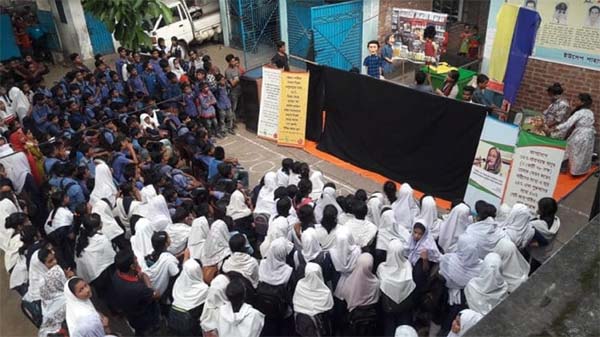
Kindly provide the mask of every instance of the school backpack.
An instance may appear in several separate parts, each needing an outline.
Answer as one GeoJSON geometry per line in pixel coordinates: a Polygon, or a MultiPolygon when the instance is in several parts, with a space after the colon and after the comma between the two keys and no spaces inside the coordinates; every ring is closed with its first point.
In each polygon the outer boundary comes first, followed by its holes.
{"type": "Polygon", "coordinates": [[[50,196],[56,192],[62,191],[66,194],[68,194],[68,192],[73,186],[77,185],[77,182],[72,181],[65,184],[64,183],[65,178],[61,178],[59,185],[60,186],[56,186],[49,184],[48,183],[49,189],[48,194],[44,194],[47,195],[46,205],[48,211],[53,209],[53,205],[52,205],[50,196]]]}
{"type": "Polygon", "coordinates": [[[255,308],[263,313],[270,319],[281,319],[285,318],[288,312],[289,306],[286,300],[287,296],[286,294],[287,284],[275,286],[260,281],[256,291],[255,308]]]}

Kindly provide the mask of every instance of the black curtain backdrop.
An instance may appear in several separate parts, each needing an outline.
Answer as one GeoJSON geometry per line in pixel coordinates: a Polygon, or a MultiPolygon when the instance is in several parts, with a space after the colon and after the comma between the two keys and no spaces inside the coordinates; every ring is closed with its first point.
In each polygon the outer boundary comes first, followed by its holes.
{"type": "Polygon", "coordinates": [[[324,80],[324,109],[326,113],[325,129],[317,148],[341,159],[368,170],[376,172],[399,182],[406,182],[419,191],[449,200],[463,197],[468,182],[468,178],[486,114],[484,107],[424,93],[388,82],[324,66],[322,73],[324,80]]]}
{"type": "Polygon", "coordinates": [[[307,106],[306,139],[318,142],[320,139],[322,132],[323,124],[323,120],[324,90],[324,84],[323,67],[307,63],[307,69],[310,73],[309,82],[308,102],[307,106]]]}

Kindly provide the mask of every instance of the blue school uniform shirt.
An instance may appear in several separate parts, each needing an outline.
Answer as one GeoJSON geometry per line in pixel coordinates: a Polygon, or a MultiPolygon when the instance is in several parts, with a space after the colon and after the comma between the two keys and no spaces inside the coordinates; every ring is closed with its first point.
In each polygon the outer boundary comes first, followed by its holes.
{"type": "Polygon", "coordinates": [[[227,91],[227,87],[219,85],[217,91],[218,95],[217,96],[217,108],[220,110],[226,110],[231,108],[232,106],[231,101],[229,98],[227,91]]]}
{"type": "Polygon", "coordinates": [[[478,88],[477,87],[473,93],[472,100],[472,101],[476,103],[484,105],[490,107],[494,105],[490,97],[489,93],[487,93],[487,90],[482,90],[478,88]]]}
{"type": "Polygon", "coordinates": [[[221,160],[217,160],[213,158],[209,161],[208,166],[208,179],[210,180],[218,174],[218,165],[222,163],[222,161],[221,160]]]}
{"type": "Polygon", "coordinates": [[[123,65],[127,63],[128,63],[126,59],[123,59],[119,57],[115,63],[115,70],[117,73],[121,81],[123,80],[122,72],[123,70],[123,65]]]}
{"type": "Polygon", "coordinates": [[[183,98],[186,105],[185,104],[185,109],[184,109],[186,114],[191,117],[197,117],[198,115],[198,110],[196,106],[195,97],[196,96],[192,93],[188,93],[190,94],[184,94],[183,98]]]}
{"type": "Polygon", "coordinates": [[[72,211],[74,211],[77,205],[85,203],[86,201],[85,195],[81,187],[77,181],[72,178],[68,177],[54,177],[49,180],[49,184],[57,188],[65,190],[66,194],[70,197],[69,198],[68,208],[72,211]],[[71,184],[71,186],[67,185],[71,184]]]}
{"type": "Polygon", "coordinates": [[[43,120],[48,117],[49,112],[50,114],[50,109],[47,105],[43,104],[45,105],[34,105],[32,111],[32,116],[35,122],[37,128],[42,132],[47,132],[48,128],[51,123],[46,119],[47,120],[43,120]]]}
{"type": "Polygon", "coordinates": [[[119,81],[115,82],[112,82],[112,88],[117,90],[117,92],[119,92],[122,96],[125,93],[124,86],[123,82],[119,81]]]}
{"type": "Polygon", "coordinates": [[[153,69],[156,74],[164,73],[164,72],[160,66],[159,61],[160,63],[160,59],[155,59],[151,58],[148,62],[151,64],[153,69]]]}
{"type": "Polygon", "coordinates": [[[367,74],[372,77],[377,78],[379,78],[381,74],[380,70],[382,66],[382,59],[377,55],[369,55],[364,59],[363,66],[367,66],[367,74]]]}
{"type": "Polygon", "coordinates": [[[113,173],[114,178],[116,179],[119,184],[123,183],[126,181],[123,175],[123,170],[125,166],[126,165],[132,162],[133,161],[129,159],[124,152],[116,152],[112,163],[113,173]]]}
{"type": "Polygon", "coordinates": [[[88,82],[85,82],[83,86],[83,92],[84,94],[87,93],[93,96],[96,96],[97,85],[95,84],[93,85],[88,82]]]}
{"type": "Polygon", "coordinates": [[[127,82],[128,82],[129,87],[131,92],[134,94],[141,92],[146,95],[148,95],[148,92],[142,79],[139,75],[135,76],[130,76],[127,82]]]}
{"type": "Polygon", "coordinates": [[[152,96],[157,96],[160,92],[160,90],[157,73],[153,72],[143,72],[141,76],[143,80],[149,95],[152,96]]]}
{"type": "Polygon", "coordinates": [[[167,85],[166,89],[163,96],[163,99],[168,99],[177,97],[181,95],[181,88],[178,82],[174,83],[170,82],[167,85]]]}
{"type": "Polygon", "coordinates": [[[109,97],[109,94],[110,88],[108,84],[104,84],[104,85],[101,84],[99,85],[100,89],[100,96],[101,100],[103,100],[109,97]]]}
{"type": "Polygon", "coordinates": [[[199,98],[201,107],[201,111],[200,113],[201,117],[206,118],[211,118],[215,117],[215,109],[213,105],[212,104],[215,100],[214,95],[210,91],[206,94],[200,94],[199,98]]]}

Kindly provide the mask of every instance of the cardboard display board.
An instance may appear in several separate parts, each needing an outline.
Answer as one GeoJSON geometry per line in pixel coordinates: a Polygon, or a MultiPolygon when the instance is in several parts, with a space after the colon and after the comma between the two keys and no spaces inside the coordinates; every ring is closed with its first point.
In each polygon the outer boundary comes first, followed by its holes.
{"type": "Polygon", "coordinates": [[[261,90],[260,107],[257,134],[260,137],[273,140],[277,140],[278,134],[280,104],[281,78],[282,70],[268,67],[263,67],[263,73],[261,90]]]}

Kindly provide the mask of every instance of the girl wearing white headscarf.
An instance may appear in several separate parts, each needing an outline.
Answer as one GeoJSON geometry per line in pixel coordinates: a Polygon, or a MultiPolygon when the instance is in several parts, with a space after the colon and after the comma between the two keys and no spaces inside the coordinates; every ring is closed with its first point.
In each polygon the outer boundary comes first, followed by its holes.
{"type": "MultiPolygon", "coordinates": [[[[104,199],[100,199],[93,204],[91,212],[100,215],[102,223],[102,231],[105,236],[111,241],[115,239],[124,234],[124,231],[119,225],[114,217],[111,205],[110,205],[104,199]]],[[[95,176],[98,177],[98,175],[95,176]]]]}
{"type": "Polygon", "coordinates": [[[284,238],[277,238],[271,244],[266,256],[260,263],[259,270],[259,283],[257,291],[257,296],[256,307],[260,309],[264,308],[259,295],[264,291],[272,294],[274,293],[279,294],[280,304],[286,308],[284,312],[278,312],[274,318],[268,311],[264,311],[266,315],[264,321],[263,334],[267,336],[278,335],[282,332],[293,312],[291,303],[294,281],[292,277],[293,268],[285,262],[293,248],[293,244],[284,238]]]}
{"type": "Polygon", "coordinates": [[[467,234],[462,234],[459,238],[457,244],[457,249],[456,253],[451,253],[443,255],[440,260],[440,274],[445,278],[449,296],[448,300],[448,304],[453,305],[463,304],[461,298],[461,291],[468,283],[472,279],[481,275],[482,269],[482,263],[478,255],[478,249],[475,240],[467,234]]]}
{"type": "Polygon", "coordinates": [[[190,234],[188,241],[188,248],[190,253],[190,257],[194,259],[200,259],[201,255],[202,249],[205,243],[209,232],[209,227],[207,218],[203,216],[195,219],[192,223],[190,234]]]}
{"type": "Polygon", "coordinates": [[[384,332],[385,336],[393,334],[396,327],[401,324],[410,324],[412,320],[413,297],[410,296],[416,287],[412,273],[412,265],[404,256],[404,242],[398,239],[394,239],[389,242],[387,252],[386,261],[378,266],[376,274],[380,281],[380,288],[382,292],[382,307],[385,315],[384,324],[384,332]]]}
{"type": "Polygon", "coordinates": [[[446,337],[461,337],[478,322],[484,317],[481,314],[469,309],[464,309],[455,317],[452,323],[452,328],[450,332],[446,337]]]}
{"type": "Polygon", "coordinates": [[[319,199],[312,199],[316,201],[316,205],[314,211],[315,216],[315,220],[319,223],[321,222],[323,216],[323,212],[324,208],[328,205],[333,205],[337,210],[339,215],[343,212],[342,209],[336,200],[336,190],[332,187],[327,187],[323,189],[323,190],[321,195],[319,199]]]}
{"type": "Polygon", "coordinates": [[[367,202],[368,212],[366,219],[374,224],[378,227],[380,227],[381,223],[382,208],[384,207],[385,201],[385,196],[380,192],[376,192],[371,195],[367,202]]]}
{"type": "Polygon", "coordinates": [[[534,227],[530,224],[531,214],[528,207],[517,202],[513,207],[508,217],[501,225],[507,235],[515,244],[519,249],[523,249],[527,247],[529,243],[532,239],[535,233],[534,227]]]}
{"type": "Polygon", "coordinates": [[[488,253],[493,252],[496,246],[501,239],[505,237],[505,232],[499,227],[497,222],[492,218],[495,214],[495,207],[491,205],[485,205],[486,209],[478,214],[479,221],[469,225],[468,226],[465,232],[475,240],[476,244],[479,248],[479,258],[484,258],[488,253]]]}
{"type": "Polygon", "coordinates": [[[167,233],[163,231],[153,233],[152,240],[153,252],[144,258],[140,264],[140,265],[145,264],[146,268],[142,268],[149,278],[153,287],[159,295],[163,295],[169,284],[172,277],[176,276],[179,272],[179,263],[176,257],[167,251],[168,247],[170,244],[170,239],[167,233]]]}
{"type": "Polygon", "coordinates": [[[408,244],[410,239],[410,234],[407,229],[403,226],[399,226],[394,218],[394,214],[393,210],[389,207],[384,207],[381,213],[380,222],[377,238],[376,249],[381,250],[387,251],[390,242],[395,239],[402,241],[404,244],[408,244]]]}
{"type": "Polygon", "coordinates": [[[496,253],[502,258],[502,266],[500,269],[503,277],[508,284],[508,291],[513,292],[524,282],[527,280],[530,269],[529,263],[524,258],[514,243],[508,238],[504,238],[499,241],[494,251],[496,253]]]}
{"type": "Polygon", "coordinates": [[[159,125],[157,120],[156,120],[148,114],[143,112],[140,116],[140,125],[143,131],[145,131],[148,129],[156,130],[157,129],[159,125]]]}
{"type": "Polygon", "coordinates": [[[177,80],[179,81],[184,74],[185,76],[185,72],[181,66],[179,60],[174,57],[169,57],[168,62],[172,72],[177,76],[177,80]]]}
{"type": "Polygon", "coordinates": [[[171,214],[169,210],[168,205],[163,195],[158,195],[151,198],[148,204],[147,213],[144,213],[144,216],[150,220],[155,231],[161,231],[165,230],[168,225],[172,224],[171,214]]]}
{"type": "MultiPolygon", "coordinates": [[[[371,306],[378,303],[380,295],[380,283],[377,277],[372,273],[373,263],[373,258],[371,254],[363,252],[357,260],[356,266],[351,274],[343,275],[340,279],[334,295],[340,299],[345,300],[348,310],[350,319],[354,315],[358,314],[358,311],[370,311],[371,306]]],[[[361,331],[357,331],[351,324],[349,335],[362,335],[366,336],[371,335],[375,335],[374,326],[362,327],[361,331]]]]}
{"type": "Polygon", "coordinates": [[[227,226],[223,220],[216,220],[210,227],[207,238],[202,248],[200,259],[203,266],[218,266],[228,256],[232,254],[229,246],[229,232],[227,226]]]}
{"type": "Polygon", "coordinates": [[[466,300],[469,308],[485,316],[489,312],[499,303],[508,296],[508,285],[501,274],[502,259],[497,253],[489,253],[483,261],[482,271],[481,275],[470,280],[464,290],[466,300]]]}
{"type": "Polygon", "coordinates": [[[419,337],[416,331],[412,326],[406,325],[401,325],[396,328],[395,332],[394,337],[419,337]]]}
{"type": "Polygon", "coordinates": [[[117,197],[116,204],[114,209],[115,217],[118,217],[121,223],[125,228],[127,237],[131,237],[132,231],[130,222],[132,217],[135,213],[137,208],[142,202],[135,200],[135,198],[128,196],[124,197],[117,197]]]}
{"type": "Polygon", "coordinates": [[[337,220],[338,212],[336,208],[332,205],[325,206],[323,219],[322,219],[320,224],[315,224],[315,234],[323,250],[328,250],[332,249],[335,245],[336,239],[336,233],[338,226],[337,220]]]}
{"type": "Polygon", "coordinates": [[[438,218],[438,213],[437,206],[435,200],[432,196],[424,196],[421,201],[421,207],[420,212],[417,218],[428,228],[431,236],[435,239],[437,239],[439,235],[441,219],[438,218]]]}
{"type": "Polygon", "coordinates": [[[231,194],[229,203],[226,209],[226,215],[230,216],[234,221],[250,216],[252,212],[246,203],[246,199],[241,191],[236,190],[231,194]]]}
{"type": "Polygon", "coordinates": [[[393,202],[391,206],[394,211],[395,218],[398,224],[406,227],[408,231],[412,230],[412,224],[414,223],[414,219],[418,216],[420,211],[416,201],[415,200],[412,187],[407,183],[403,183],[398,193],[397,200],[393,202]]]}
{"type": "Polygon", "coordinates": [[[174,284],[172,293],[173,301],[169,317],[169,327],[175,331],[178,335],[183,335],[196,336],[200,335],[200,327],[197,322],[202,312],[203,306],[206,300],[209,287],[204,281],[202,277],[202,270],[200,264],[193,259],[188,259],[183,265],[181,274],[178,277],[174,284]]]}
{"type": "Polygon", "coordinates": [[[27,292],[23,297],[23,301],[33,302],[41,300],[40,289],[43,285],[45,276],[49,269],[41,262],[38,256],[39,249],[33,253],[30,259],[30,263],[28,272],[29,276],[29,284],[27,292]]]}
{"type": "Polygon", "coordinates": [[[228,300],[225,294],[225,290],[230,281],[224,274],[220,274],[213,279],[208,289],[201,317],[200,316],[201,327],[204,333],[214,331],[217,327],[219,319],[219,308],[223,305],[228,302],[228,300]]]}
{"type": "Polygon", "coordinates": [[[241,234],[237,233],[232,236],[229,243],[232,255],[224,261],[221,269],[224,273],[237,272],[251,283],[253,288],[258,287],[259,277],[259,265],[256,259],[249,254],[246,249],[247,239],[241,234]]]}
{"type": "Polygon", "coordinates": [[[310,177],[310,180],[312,184],[312,191],[309,196],[312,200],[316,200],[320,198],[322,194],[325,184],[322,173],[318,171],[313,171],[310,177]]]}
{"type": "Polygon", "coordinates": [[[412,265],[416,267],[419,260],[431,262],[435,263],[439,262],[441,254],[438,249],[436,244],[429,232],[428,228],[424,226],[418,219],[414,226],[409,240],[407,249],[405,254],[412,265]],[[423,255],[425,255],[425,260],[423,255]]]}
{"type": "Polygon", "coordinates": [[[339,227],[336,231],[336,244],[330,251],[331,258],[337,272],[346,275],[350,274],[354,269],[361,252],[360,247],[356,245],[353,237],[349,230],[344,227],[339,227]]]}
{"type": "Polygon", "coordinates": [[[111,282],[110,268],[109,267],[113,265],[116,254],[110,241],[101,231],[101,217],[97,214],[92,214],[85,217],[83,221],[83,227],[80,232],[75,249],[75,260],[78,275],[89,283],[93,283],[93,285],[103,296],[103,292],[107,290],[111,282]]]}
{"type": "MultiPolygon", "coordinates": [[[[135,234],[130,239],[132,250],[139,261],[143,261],[143,259],[153,251],[151,238],[154,233],[153,227],[150,221],[144,217],[140,217],[135,224],[136,229],[135,234]]],[[[143,269],[145,267],[145,263],[140,263],[140,265],[143,269]]]]}
{"type": "Polygon", "coordinates": [[[304,277],[298,281],[293,297],[293,308],[295,313],[296,331],[300,336],[327,336],[331,335],[331,319],[327,313],[333,308],[334,303],[331,291],[324,282],[323,276],[321,272],[321,267],[317,264],[308,262],[304,270],[304,277]],[[314,323],[318,320],[319,324],[314,323]]]}
{"type": "Polygon", "coordinates": [[[41,303],[43,320],[38,333],[38,337],[45,337],[49,334],[58,332],[61,329],[62,323],[65,319],[65,304],[64,287],[67,279],[63,270],[57,263],[46,273],[44,282],[40,289],[41,303]]]}
{"type": "Polygon", "coordinates": [[[261,213],[265,214],[272,215],[276,213],[276,206],[274,198],[274,192],[277,187],[276,178],[276,172],[268,172],[264,177],[264,186],[260,189],[254,211],[255,214],[259,214],[261,213]]]}
{"type": "MultiPolygon", "coordinates": [[[[5,221],[7,217],[14,213],[18,212],[19,210],[13,201],[9,198],[5,198],[0,201],[0,250],[6,250],[12,237],[13,237],[14,231],[13,229],[7,229],[5,226],[5,221]]],[[[7,271],[11,268],[6,265],[7,271]]]]}
{"type": "Polygon", "coordinates": [[[450,211],[449,215],[441,225],[438,240],[439,246],[447,253],[455,252],[456,248],[456,244],[460,235],[465,232],[467,226],[471,223],[469,207],[465,203],[461,203],[456,206],[450,211]]]}
{"type": "Polygon", "coordinates": [[[107,199],[110,203],[111,207],[115,205],[117,196],[118,194],[118,190],[114,182],[111,170],[105,162],[98,160],[96,162],[96,167],[94,184],[94,188],[90,195],[90,204],[95,205],[99,201],[103,199],[107,199]]]}
{"type": "Polygon", "coordinates": [[[77,277],[68,280],[64,286],[64,294],[66,301],[66,319],[70,337],[102,337],[106,336],[103,322],[99,314],[90,300],[92,295],[90,286],[83,280],[77,277]]]}
{"type": "Polygon", "coordinates": [[[282,161],[281,168],[277,171],[276,176],[277,186],[284,187],[286,187],[290,185],[289,181],[292,167],[294,162],[293,159],[289,158],[284,158],[282,161]]]}

